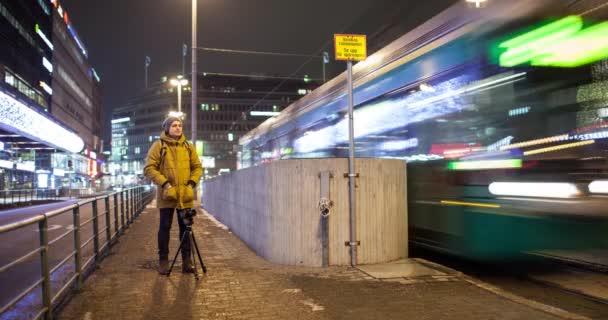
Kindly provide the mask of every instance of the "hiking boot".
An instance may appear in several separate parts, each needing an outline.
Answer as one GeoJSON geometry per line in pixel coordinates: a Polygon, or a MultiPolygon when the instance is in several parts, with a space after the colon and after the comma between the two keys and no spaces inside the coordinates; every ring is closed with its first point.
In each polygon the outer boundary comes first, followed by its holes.
{"type": "Polygon", "coordinates": [[[168,260],[159,260],[159,265],[158,270],[159,274],[163,275],[167,275],[169,272],[169,264],[168,260]]]}
{"type": "Polygon", "coordinates": [[[195,271],[193,264],[190,258],[188,258],[182,260],[182,272],[185,273],[194,273],[195,271]]]}

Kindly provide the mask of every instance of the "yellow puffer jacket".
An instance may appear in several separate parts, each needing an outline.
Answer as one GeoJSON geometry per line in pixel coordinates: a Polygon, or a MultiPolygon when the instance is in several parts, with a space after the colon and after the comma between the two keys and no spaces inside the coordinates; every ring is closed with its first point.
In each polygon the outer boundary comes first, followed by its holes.
{"type": "Polygon", "coordinates": [[[191,144],[187,147],[187,142],[183,134],[176,140],[163,132],[160,139],[164,141],[164,147],[160,140],[153,143],[149,150],[144,171],[145,176],[151,180],[158,186],[157,191],[157,208],[179,208],[193,208],[194,192],[192,186],[187,182],[191,181],[196,185],[202,174],[202,166],[194,146],[191,144]],[[172,187],[167,189],[161,187],[168,181],[172,187]],[[161,160],[161,149],[165,148],[164,156],[161,160]]]}

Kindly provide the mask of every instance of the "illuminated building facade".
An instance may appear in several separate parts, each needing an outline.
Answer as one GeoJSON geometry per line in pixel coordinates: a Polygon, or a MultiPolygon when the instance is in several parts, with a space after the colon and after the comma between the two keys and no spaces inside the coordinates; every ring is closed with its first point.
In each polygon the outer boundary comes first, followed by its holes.
{"type": "Polygon", "coordinates": [[[52,30],[54,48],[53,61],[53,95],[51,103],[51,115],[73,130],[83,139],[86,148],[82,154],[86,159],[86,169],[77,174],[83,176],[95,177],[100,170],[100,165],[97,161],[97,155],[102,153],[101,127],[102,121],[101,80],[98,74],[88,61],[88,52],[82,40],[77,33],[69,18],[68,13],[61,5],[60,1],[51,1],[53,9],[52,30]]]}
{"type": "MultiPolygon", "coordinates": [[[[199,76],[198,89],[197,123],[198,127],[196,147],[204,167],[204,177],[210,177],[225,172],[236,170],[237,160],[235,148],[241,136],[307,93],[316,87],[319,83],[305,79],[288,79],[258,76],[236,76],[205,73],[199,76]],[[269,93],[282,83],[279,88],[269,93]]],[[[133,98],[123,106],[114,110],[112,119],[112,152],[110,170],[115,176],[130,175],[129,181],[142,176],[146,155],[151,144],[159,138],[162,122],[170,111],[177,111],[177,89],[171,86],[165,77],[162,81],[152,86],[140,95],[133,98]]],[[[184,133],[189,141],[191,136],[191,128],[189,114],[191,110],[190,104],[191,86],[183,87],[182,110],[185,114],[184,133]]]]}
{"type": "MultiPolygon", "coordinates": [[[[61,58],[67,45],[58,39],[54,29],[58,20],[65,24],[64,15],[56,11],[60,4],[42,0],[13,1],[0,0],[0,38],[3,44],[0,54],[0,190],[41,188],[82,187],[89,187],[91,182],[90,177],[97,172],[97,163],[91,163],[91,157],[96,157],[95,146],[95,139],[89,137],[83,128],[78,127],[76,122],[70,122],[60,111],[59,97],[63,96],[62,82],[58,78],[59,71],[66,69],[56,60],[61,58]]],[[[94,97],[92,88],[84,94],[94,97]]],[[[89,118],[98,118],[94,112],[89,118]]],[[[99,98],[94,99],[100,107],[99,98]]],[[[93,126],[88,132],[96,131],[93,126]]],[[[87,64],[85,56],[83,64],[87,64]]]]}

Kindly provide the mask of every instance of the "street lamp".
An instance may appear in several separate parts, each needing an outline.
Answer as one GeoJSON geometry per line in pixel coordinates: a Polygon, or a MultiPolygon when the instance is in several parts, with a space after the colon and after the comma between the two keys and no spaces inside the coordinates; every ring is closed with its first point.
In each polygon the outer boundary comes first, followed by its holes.
{"type": "Polygon", "coordinates": [[[187,79],[183,79],[181,75],[177,76],[177,79],[172,79],[170,80],[170,84],[177,87],[178,103],[178,111],[181,112],[181,100],[182,86],[184,86],[188,84],[188,80],[187,79]]]}
{"type": "Polygon", "coordinates": [[[168,113],[168,117],[173,117],[181,119],[183,119],[184,115],[184,113],[180,111],[176,112],[177,111],[171,111],[168,113]]]}
{"type": "Polygon", "coordinates": [[[487,0],[466,0],[466,2],[473,3],[475,3],[476,8],[481,8],[482,6],[487,0]]]}

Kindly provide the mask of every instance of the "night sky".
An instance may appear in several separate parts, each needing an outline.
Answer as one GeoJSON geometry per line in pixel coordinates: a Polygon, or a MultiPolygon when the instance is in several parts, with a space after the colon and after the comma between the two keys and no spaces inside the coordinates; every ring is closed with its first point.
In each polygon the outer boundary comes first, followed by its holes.
{"type": "MultiPolygon", "coordinates": [[[[61,0],[61,4],[67,11],[72,22],[88,49],[90,61],[102,79],[104,91],[104,112],[107,116],[113,107],[122,105],[128,98],[138,93],[144,86],[144,56],[149,55],[152,61],[149,71],[150,82],[158,81],[165,73],[175,74],[181,72],[181,43],[191,44],[191,0],[61,0]]],[[[309,54],[318,53],[325,43],[325,50],[332,50],[333,34],[345,30],[373,4],[374,0],[308,0],[304,1],[288,0],[198,0],[198,46],[233,49],[309,54]]],[[[287,76],[294,72],[307,58],[302,58],[212,53],[199,51],[199,72],[246,73],[261,73],[287,76]]],[[[297,75],[309,74],[313,78],[321,78],[320,61],[315,59],[297,75]]],[[[186,59],[186,70],[190,70],[190,54],[186,59]]]]}

